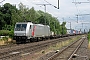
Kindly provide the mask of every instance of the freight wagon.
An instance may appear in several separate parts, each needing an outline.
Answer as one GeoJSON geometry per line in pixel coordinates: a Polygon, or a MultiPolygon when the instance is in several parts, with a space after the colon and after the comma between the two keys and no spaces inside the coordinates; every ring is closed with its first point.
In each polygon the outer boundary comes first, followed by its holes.
{"type": "Polygon", "coordinates": [[[73,35],[74,34],[74,30],[72,29],[67,29],[67,34],[69,35],[73,35]]]}

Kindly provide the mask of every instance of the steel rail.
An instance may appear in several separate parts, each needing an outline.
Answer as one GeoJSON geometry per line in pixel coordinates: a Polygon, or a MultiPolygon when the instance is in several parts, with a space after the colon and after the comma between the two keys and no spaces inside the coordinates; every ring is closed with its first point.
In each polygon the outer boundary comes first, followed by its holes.
{"type": "MultiPolygon", "coordinates": [[[[83,38],[81,38],[79,39],[68,46],[66,47],[62,50],[52,56],[47,59],[48,60],[52,60],[64,51],[77,42],[81,39],[83,38]]],[[[83,40],[82,39],[82,41],[83,41],[83,40]]]]}
{"type": "Polygon", "coordinates": [[[71,59],[78,50],[84,41],[85,40],[84,38],[81,42],[71,55],[68,59],[68,60],[72,60],[71,59]]]}

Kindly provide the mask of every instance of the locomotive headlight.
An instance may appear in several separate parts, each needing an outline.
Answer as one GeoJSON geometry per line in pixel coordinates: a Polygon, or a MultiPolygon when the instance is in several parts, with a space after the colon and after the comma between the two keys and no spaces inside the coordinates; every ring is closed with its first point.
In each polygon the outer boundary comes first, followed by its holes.
{"type": "Polygon", "coordinates": [[[24,33],[23,35],[25,36],[27,34],[24,33]]]}
{"type": "Polygon", "coordinates": [[[14,33],[15,36],[18,34],[14,33]]]}

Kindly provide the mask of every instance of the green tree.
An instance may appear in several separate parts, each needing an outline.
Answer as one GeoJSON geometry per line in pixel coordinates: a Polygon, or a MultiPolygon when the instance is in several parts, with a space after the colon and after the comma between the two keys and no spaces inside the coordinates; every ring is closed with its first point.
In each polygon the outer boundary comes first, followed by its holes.
{"type": "Polygon", "coordinates": [[[21,22],[30,21],[34,23],[44,24],[45,26],[45,22],[46,20],[46,25],[49,25],[50,26],[50,30],[54,32],[56,33],[54,34],[66,34],[66,26],[65,28],[66,22],[63,22],[60,26],[60,23],[56,17],[54,17],[50,14],[46,12],[46,13],[40,10],[38,11],[35,10],[34,7],[30,8],[30,9],[26,6],[21,3],[17,6],[19,6],[19,9],[17,9],[15,5],[11,5],[10,3],[7,3],[2,6],[0,6],[0,31],[1,29],[10,30],[11,31],[10,36],[14,36],[12,35],[11,35],[14,29],[15,23],[17,22],[21,22]]]}
{"type": "Polygon", "coordinates": [[[61,33],[62,34],[66,34],[67,30],[65,26],[66,24],[66,22],[63,22],[61,25],[62,30],[61,33]]]}

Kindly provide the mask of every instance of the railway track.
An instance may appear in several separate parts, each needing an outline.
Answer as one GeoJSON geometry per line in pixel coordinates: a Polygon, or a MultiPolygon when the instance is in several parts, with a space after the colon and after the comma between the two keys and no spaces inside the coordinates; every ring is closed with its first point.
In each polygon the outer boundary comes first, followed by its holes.
{"type": "MultiPolygon", "coordinates": [[[[22,44],[12,44],[4,45],[0,46],[0,50],[3,49],[9,48],[22,45],[28,45],[34,43],[37,43],[35,42],[31,42],[33,43],[22,44]]],[[[71,35],[70,39],[72,37],[71,35]]],[[[54,40],[53,38],[52,40],[54,40]]],[[[64,36],[64,38],[65,38],[65,37],[64,36]]],[[[67,38],[67,37],[66,36],[66,38],[67,38]]]]}
{"type": "Polygon", "coordinates": [[[61,51],[60,51],[57,53],[56,53],[47,59],[48,60],[73,60],[71,59],[76,57],[75,54],[78,50],[82,44],[83,44],[86,39],[87,38],[83,37],[82,38],[76,41],[65,48],[61,51]]]}
{"type": "Polygon", "coordinates": [[[74,53],[74,58],[71,59],[74,60],[89,60],[88,56],[87,52],[88,54],[88,40],[87,37],[85,41],[84,39],[84,41],[80,47],[77,52],[74,53]]]}
{"type": "Polygon", "coordinates": [[[12,47],[1,49],[0,50],[0,60],[14,59],[16,58],[14,57],[21,57],[19,56],[26,54],[24,53],[29,53],[30,54],[36,51],[38,51],[44,48],[45,47],[49,46],[50,45],[55,44],[63,40],[64,41],[70,38],[67,38],[69,37],[65,38],[61,38],[53,40],[45,41],[32,43],[28,44],[20,45],[12,47]]]}
{"type": "Polygon", "coordinates": [[[17,44],[7,44],[9,45],[4,45],[0,46],[0,50],[5,48],[17,46],[17,44]]]}

